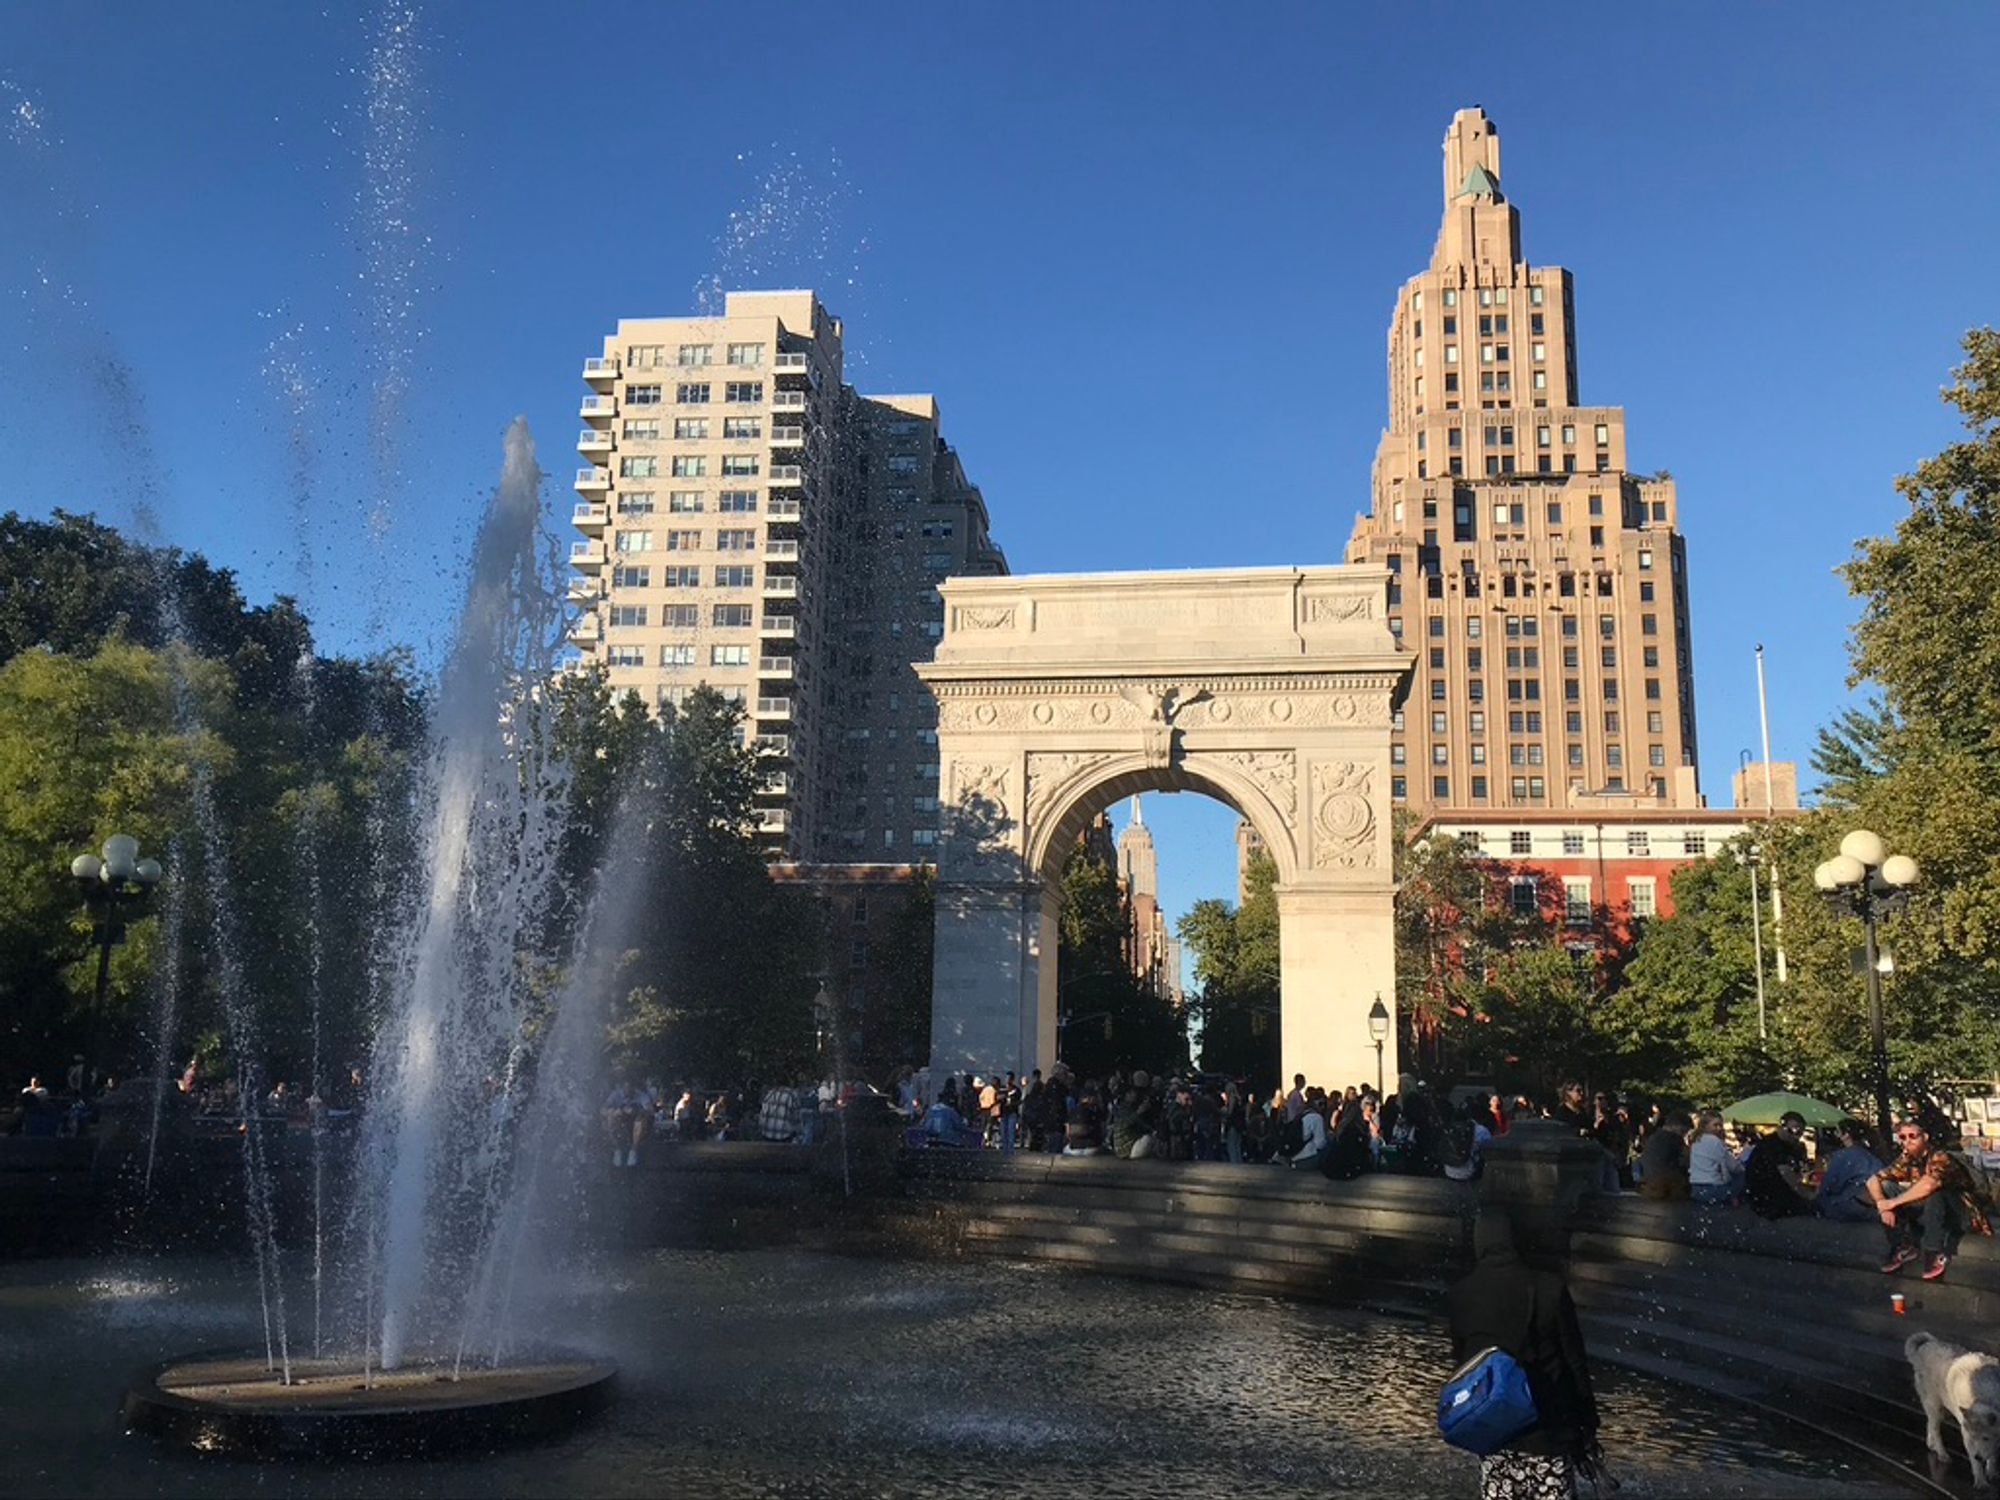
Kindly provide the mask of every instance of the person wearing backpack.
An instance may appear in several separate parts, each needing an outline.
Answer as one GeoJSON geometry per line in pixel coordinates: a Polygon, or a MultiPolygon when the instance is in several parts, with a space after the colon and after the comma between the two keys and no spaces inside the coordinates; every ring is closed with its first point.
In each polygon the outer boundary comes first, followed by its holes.
{"type": "Polygon", "coordinates": [[[1466,1100],[1452,1115],[1441,1135],[1440,1155],[1445,1178],[1456,1181],[1472,1181],[1479,1176],[1483,1160],[1483,1150],[1493,1137],[1490,1129],[1480,1121],[1478,1108],[1472,1100],[1466,1100]]]}
{"type": "MultiPolygon", "coordinates": [[[[1455,1358],[1463,1368],[1493,1350],[1519,1368],[1532,1398],[1532,1425],[1482,1456],[1480,1500],[1572,1500],[1580,1472],[1597,1464],[1598,1414],[1577,1314],[1564,1280],[1555,1272],[1532,1269],[1520,1259],[1512,1223],[1502,1212],[1483,1210],[1474,1225],[1475,1268],[1448,1291],[1448,1311],[1455,1358]]],[[[1442,1409],[1439,1423],[1449,1436],[1442,1409]]]]}

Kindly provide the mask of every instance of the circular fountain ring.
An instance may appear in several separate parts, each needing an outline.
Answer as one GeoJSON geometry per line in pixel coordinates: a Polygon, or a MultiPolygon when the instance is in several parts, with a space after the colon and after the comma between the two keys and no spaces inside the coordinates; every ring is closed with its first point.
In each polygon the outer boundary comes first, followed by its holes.
{"type": "Polygon", "coordinates": [[[610,1403],[618,1369],[610,1361],[558,1352],[496,1368],[467,1369],[454,1380],[448,1363],[417,1363],[395,1371],[365,1371],[355,1360],[293,1360],[293,1383],[285,1386],[260,1353],[239,1351],[184,1356],[147,1369],[134,1379],[122,1403],[126,1428],[201,1451],[267,1457],[394,1458],[509,1446],[552,1436],[592,1416],[610,1403]]]}

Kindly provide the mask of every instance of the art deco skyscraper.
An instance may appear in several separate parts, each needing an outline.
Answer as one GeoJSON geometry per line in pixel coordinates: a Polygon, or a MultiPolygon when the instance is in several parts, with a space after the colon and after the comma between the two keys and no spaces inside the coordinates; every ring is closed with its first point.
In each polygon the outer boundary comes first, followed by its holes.
{"type": "Polygon", "coordinates": [[[1371,512],[1358,518],[1346,558],[1391,569],[1391,625],[1414,650],[1415,671],[1393,741],[1393,790],[1414,809],[1571,806],[1617,796],[1676,806],[1699,805],[1686,565],[1672,478],[1629,471],[1623,408],[1580,405],[1574,291],[1569,271],[1522,258],[1519,213],[1502,190],[1499,133],[1481,109],[1455,114],[1444,144],[1444,216],[1431,265],[1401,288],[1389,334],[1390,420],[1374,461],[1371,512]]]}

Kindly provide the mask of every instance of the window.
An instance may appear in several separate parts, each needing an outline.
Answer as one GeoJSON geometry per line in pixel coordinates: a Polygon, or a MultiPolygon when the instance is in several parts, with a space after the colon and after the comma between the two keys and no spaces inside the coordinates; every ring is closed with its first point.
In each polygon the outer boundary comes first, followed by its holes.
{"type": "MultiPolygon", "coordinates": [[[[679,454],[672,458],[671,472],[674,477],[684,478],[693,477],[705,477],[707,473],[706,457],[701,455],[693,455],[679,454]]],[[[647,462],[656,464],[656,460],[647,460],[647,462]]]]}
{"type": "Polygon", "coordinates": [[[1646,678],[1644,682],[1644,691],[1646,699],[1650,701],[1657,701],[1662,699],[1661,681],[1657,678],[1646,678]]]}
{"type": "MultiPolygon", "coordinates": [[[[1561,526],[1563,520],[1562,507],[1560,502],[1549,502],[1546,507],[1546,521],[1551,526],[1561,526]]],[[[1568,592],[1573,592],[1574,586],[1573,575],[1565,574],[1562,579],[1568,584],[1568,592]]]]}
{"type": "Polygon", "coordinates": [[[748,588],[754,585],[754,567],[746,565],[718,566],[715,570],[715,586],[723,588],[748,588]]]}
{"type": "Polygon", "coordinates": [[[669,588],[700,588],[701,569],[694,565],[675,565],[664,569],[663,586],[669,588]]]}
{"type": "Polygon", "coordinates": [[[1707,856],[1707,841],[1705,832],[1691,831],[1683,835],[1683,853],[1688,856],[1703,857],[1707,856]]]}
{"type": "Polygon", "coordinates": [[[1407,747],[1399,742],[1391,745],[1391,765],[1400,767],[1407,763],[1407,747]]]}
{"type": "Polygon", "coordinates": [[[676,403],[683,405],[706,404],[710,401],[710,386],[706,383],[682,383],[677,386],[676,403]]]}
{"type": "Polygon", "coordinates": [[[1467,647],[1466,652],[1466,665],[1469,671],[1478,671],[1483,669],[1483,652],[1481,647],[1467,647]]]}
{"type": "Polygon", "coordinates": [[[643,605],[613,605],[610,612],[610,623],[613,628],[643,627],[647,625],[647,607],[643,605]]]}
{"type": "Polygon", "coordinates": [[[725,402],[735,404],[753,404],[762,402],[764,389],[762,381],[746,381],[744,382],[726,382],[725,387],[725,402]]]}
{"type": "Polygon", "coordinates": [[[1626,851],[1629,856],[1649,856],[1651,852],[1649,834],[1646,830],[1630,830],[1626,837],[1626,851]]]}
{"type": "Polygon", "coordinates": [[[1649,646],[1642,647],[1642,666],[1649,669],[1657,669],[1659,665],[1659,653],[1658,646],[1649,646]]]}
{"type": "Polygon", "coordinates": [[[669,512],[673,514],[691,514],[703,512],[705,500],[701,491],[674,491],[670,493],[669,512]]]}
{"type": "Polygon", "coordinates": [[[1529,288],[1531,306],[1539,307],[1544,304],[1544,288],[1538,284],[1529,288]]]}
{"type": "Polygon", "coordinates": [[[653,515],[655,496],[653,491],[623,491],[618,495],[617,508],[620,515],[653,515]]]}
{"type": "Polygon", "coordinates": [[[641,645],[611,646],[607,653],[607,664],[613,667],[643,667],[645,663],[645,650],[641,645]]]}
{"type": "Polygon", "coordinates": [[[757,509],[757,491],[725,490],[718,495],[718,511],[731,514],[755,513],[757,509]]]}
{"type": "Polygon", "coordinates": [[[758,366],[763,363],[765,346],[761,341],[750,343],[730,343],[726,349],[726,359],[728,364],[735,366],[758,366]]]}
{"type": "Polygon", "coordinates": [[[613,569],[613,588],[645,588],[650,586],[650,567],[620,567],[613,569]]]}
{"type": "Polygon", "coordinates": [[[1620,732],[1620,722],[1618,712],[1614,710],[1604,713],[1604,731],[1608,734],[1616,734],[1620,732]]]}
{"type": "Polygon", "coordinates": [[[1407,785],[1406,778],[1402,776],[1391,776],[1391,792],[1393,800],[1407,800],[1407,785]]]}
{"type": "Polygon", "coordinates": [[[1565,923],[1571,926],[1587,926],[1591,919],[1591,905],[1590,882],[1587,878],[1566,878],[1564,882],[1565,904],[1565,923]]]}
{"type": "Polygon", "coordinates": [[[1442,734],[1446,732],[1447,726],[1447,715],[1445,711],[1433,711],[1431,721],[1431,729],[1433,734],[1442,734]]]}
{"type": "Polygon", "coordinates": [[[1611,670],[1616,669],[1616,648],[1612,646],[1603,646],[1600,653],[1602,669],[1611,670]]]}
{"type": "Polygon", "coordinates": [[[1538,906],[1538,892],[1536,879],[1526,876],[1517,876],[1510,879],[1510,908],[1516,917],[1531,917],[1537,914],[1538,906]]]}
{"type": "Polygon", "coordinates": [[[743,644],[734,644],[724,645],[718,644],[710,647],[710,664],[714,666],[748,666],[750,646],[743,644]]]}
{"type": "Polygon", "coordinates": [[[661,405],[663,388],[657,384],[646,385],[626,385],[623,397],[624,405],[629,407],[661,405]]]}
{"type": "Polygon", "coordinates": [[[683,344],[678,347],[678,364],[684,367],[705,366],[712,364],[713,345],[704,344],[683,344]]]}
{"type": "Polygon", "coordinates": [[[1433,776],[1433,797],[1438,800],[1449,800],[1449,778],[1445,776],[1433,776]]]}
{"type": "Polygon", "coordinates": [[[620,553],[650,552],[654,548],[654,534],[650,531],[621,531],[615,537],[615,550],[620,553]]]}
{"type": "MultiPolygon", "coordinates": [[[[674,436],[676,440],[706,440],[709,436],[709,423],[707,418],[676,418],[674,424],[674,436]]],[[[631,430],[635,423],[628,421],[626,425],[626,436],[630,437],[634,435],[631,430]]],[[[657,437],[659,424],[655,421],[650,424],[654,430],[650,435],[657,437]]]]}
{"type": "Polygon", "coordinates": [[[918,474],[920,465],[918,456],[910,454],[890,455],[887,465],[888,472],[894,475],[908,476],[918,474]]]}
{"type": "Polygon", "coordinates": [[[695,629],[698,625],[698,605],[669,605],[662,608],[662,623],[665,627],[675,629],[695,629]]]}
{"type": "Polygon", "coordinates": [[[1431,701],[1440,702],[1445,701],[1447,684],[1443,679],[1433,679],[1431,683],[1431,701]]]}
{"type": "Polygon", "coordinates": [[[1572,743],[1567,748],[1567,762],[1570,767],[1580,769],[1584,766],[1585,759],[1583,745],[1576,743],[1572,743]]]}
{"type": "Polygon", "coordinates": [[[654,456],[638,456],[628,455],[621,458],[620,477],[631,478],[649,478],[658,475],[658,458],[654,456]]]}
{"type": "Polygon", "coordinates": [[[1642,581],[1639,586],[1641,602],[1654,602],[1655,598],[1654,584],[1650,581],[1642,581]]]}
{"type": "Polygon", "coordinates": [[[1664,745],[1654,744],[1649,746],[1648,756],[1650,767],[1662,768],[1666,765],[1664,745]]]}
{"type": "Polygon", "coordinates": [[[724,529],[717,532],[717,549],[721,551],[752,552],[756,550],[757,532],[753,529],[724,529]]]}
{"type": "Polygon", "coordinates": [[[1483,732],[1485,728],[1485,713],[1480,710],[1473,710],[1469,716],[1469,727],[1472,732],[1477,733],[1483,732]]]}
{"type": "Polygon", "coordinates": [[[723,436],[725,440],[755,440],[762,436],[762,418],[752,417],[725,417],[723,425],[723,436]]]}
{"type": "Polygon", "coordinates": [[[700,549],[702,542],[702,532],[698,530],[671,530],[666,533],[666,551],[691,551],[700,549]]]}
{"type": "Polygon", "coordinates": [[[671,644],[662,647],[660,663],[663,667],[686,667],[695,665],[697,648],[691,644],[671,644]]]}
{"type": "Polygon", "coordinates": [[[1611,768],[1622,768],[1622,749],[1620,745],[1613,744],[1606,747],[1606,765],[1611,768]]]}
{"type": "Polygon", "coordinates": [[[1529,855],[1532,851],[1532,835],[1530,830],[1515,829],[1511,831],[1509,837],[1509,847],[1511,855],[1529,855]]]}
{"type": "Polygon", "coordinates": [[[1562,838],[1562,853],[1567,856],[1582,856],[1585,851],[1585,841],[1583,833],[1579,831],[1564,831],[1562,838]]]}
{"type": "Polygon", "coordinates": [[[1646,920],[1657,916],[1657,902],[1656,879],[1648,877],[1633,878],[1629,884],[1631,916],[1636,920],[1646,920]]]}
{"type": "Polygon", "coordinates": [[[1470,747],[1470,754],[1471,762],[1475,765],[1482,765],[1486,763],[1486,747],[1481,743],[1473,743],[1470,747]]]}
{"type": "Polygon", "coordinates": [[[1647,728],[1650,733],[1659,734],[1663,732],[1663,714],[1657,710],[1652,710],[1647,713],[1647,728]]]}
{"type": "Polygon", "coordinates": [[[1448,748],[1445,744],[1437,743],[1432,746],[1431,760],[1434,765],[1444,765],[1448,763],[1448,748]]]}
{"type": "Polygon", "coordinates": [[[717,604],[712,607],[712,622],[715,627],[732,629],[739,628],[748,628],[752,623],[752,606],[745,604],[717,604]]]}
{"type": "Polygon", "coordinates": [[[1650,571],[1653,567],[1653,554],[1651,550],[1641,549],[1638,555],[1638,566],[1643,571],[1650,571]]]}
{"type": "Polygon", "coordinates": [[[755,476],[759,471],[759,460],[757,456],[748,454],[725,454],[721,461],[721,471],[724,476],[731,477],[755,476]]]}

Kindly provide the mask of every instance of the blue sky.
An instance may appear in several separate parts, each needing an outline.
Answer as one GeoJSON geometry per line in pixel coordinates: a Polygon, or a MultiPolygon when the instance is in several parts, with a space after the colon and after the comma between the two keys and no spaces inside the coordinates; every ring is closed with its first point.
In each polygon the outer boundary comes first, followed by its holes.
{"type": "MultiPolygon", "coordinates": [[[[1890,481],[1954,433],[1936,396],[1964,328],[1996,317],[1988,262],[2000,235],[2000,118],[1992,90],[1950,64],[1997,54],[2000,12],[1989,6],[1541,7],[1531,23],[1454,5],[698,5],[113,6],[75,1],[0,12],[0,509],[92,508],[115,520],[149,497],[168,536],[239,570],[252,596],[302,591],[328,645],[347,649],[392,635],[434,650],[508,418],[528,415],[552,475],[572,469],[579,364],[620,316],[688,313],[702,285],[814,285],[847,323],[851,378],[865,390],[934,391],[1017,571],[1324,562],[1341,552],[1385,412],[1384,336],[1396,286],[1427,261],[1439,210],[1439,140],[1454,108],[1479,103],[1497,120],[1528,257],[1577,275],[1583,399],[1628,407],[1633,465],[1675,472],[1689,544],[1704,785],[1721,802],[1738,749],[1756,744],[1752,645],[1768,645],[1776,751],[1803,759],[1814,728],[1843,703],[1849,601],[1831,569],[1900,512],[1890,481]]],[[[1151,799],[1169,908],[1234,887],[1228,814],[1193,798],[1151,799]]]]}

